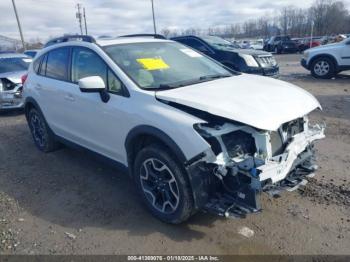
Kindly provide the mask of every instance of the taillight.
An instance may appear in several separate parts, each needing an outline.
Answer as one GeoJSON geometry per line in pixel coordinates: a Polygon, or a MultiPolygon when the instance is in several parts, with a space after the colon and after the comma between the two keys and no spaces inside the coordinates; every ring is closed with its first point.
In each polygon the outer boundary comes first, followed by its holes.
{"type": "Polygon", "coordinates": [[[21,76],[21,80],[22,86],[24,84],[28,76],[28,74],[24,74],[26,75],[21,76]]]}

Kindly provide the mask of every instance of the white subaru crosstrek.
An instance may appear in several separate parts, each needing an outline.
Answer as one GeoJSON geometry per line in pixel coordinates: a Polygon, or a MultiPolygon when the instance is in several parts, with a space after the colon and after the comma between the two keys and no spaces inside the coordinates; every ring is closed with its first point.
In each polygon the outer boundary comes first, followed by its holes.
{"type": "Polygon", "coordinates": [[[314,141],[325,137],[323,125],[309,123],[307,114],[322,107],[313,96],[302,89],[285,82],[265,77],[243,74],[232,71],[204,55],[181,44],[169,40],[147,37],[123,37],[95,41],[91,36],[67,36],[53,41],[37,55],[29,71],[24,87],[26,117],[36,146],[45,153],[57,149],[60,143],[79,146],[109,159],[127,169],[134,180],[141,197],[153,215],[168,223],[180,223],[200,209],[222,216],[243,217],[247,214],[260,211],[259,195],[262,191],[275,195],[284,190],[291,191],[305,184],[307,176],[312,176],[316,169],[313,145],[314,141]]]}

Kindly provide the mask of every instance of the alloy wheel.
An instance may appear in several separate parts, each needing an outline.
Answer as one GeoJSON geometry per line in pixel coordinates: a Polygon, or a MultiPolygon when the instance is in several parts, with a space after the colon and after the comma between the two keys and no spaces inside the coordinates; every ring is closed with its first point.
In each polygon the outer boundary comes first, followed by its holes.
{"type": "Polygon", "coordinates": [[[324,76],[328,74],[330,69],[330,66],[328,62],[323,60],[319,61],[314,65],[314,72],[319,76],[324,76]]]}
{"type": "Polygon", "coordinates": [[[43,148],[44,147],[46,143],[45,132],[45,127],[43,122],[39,116],[35,113],[31,115],[30,122],[31,129],[33,137],[37,145],[41,148],[43,148]]]}
{"type": "Polygon", "coordinates": [[[149,158],[143,162],[140,172],[141,172],[140,179],[142,189],[149,203],[156,209],[161,212],[166,214],[170,214],[175,212],[179,204],[180,199],[179,194],[179,189],[174,175],[167,165],[161,161],[157,159],[153,158],[149,158]]]}

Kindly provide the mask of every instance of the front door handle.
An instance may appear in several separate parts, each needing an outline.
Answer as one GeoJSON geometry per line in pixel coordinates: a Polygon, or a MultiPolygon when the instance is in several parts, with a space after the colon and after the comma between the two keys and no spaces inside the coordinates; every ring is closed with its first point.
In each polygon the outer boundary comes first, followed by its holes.
{"type": "Polygon", "coordinates": [[[75,99],[73,95],[71,94],[67,94],[67,96],[66,94],[64,98],[67,100],[73,102],[71,101],[75,101],[75,99]]]}

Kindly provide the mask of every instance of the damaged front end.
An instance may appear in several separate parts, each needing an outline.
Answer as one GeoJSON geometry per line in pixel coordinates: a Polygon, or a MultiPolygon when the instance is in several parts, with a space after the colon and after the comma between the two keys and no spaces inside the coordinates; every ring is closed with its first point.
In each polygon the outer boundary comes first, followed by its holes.
{"type": "Polygon", "coordinates": [[[22,108],[24,104],[24,101],[22,95],[23,86],[20,84],[14,82],[7,78],[1,78],[0,81],[0,110],[3,109],[15,109],[22,108]]]}
{"type": "Polygon", "coordinates": [[[285,190],[292,191],[305,184],[307,176],[312,176],[317,167],[315,163],[314,148],[313,141],[325,138],[324,131],[325,127],[320,125],[311,125],[306,116],[284,124],[276,131],[265,131],[241,124],[231,123],[196,124],[193,128],[211,145],[209,149],[186,163],[186,168],[190,175],[196,204],[198,208],[203,208],[208,211],[226,217],[243,217],[247,214],[257,212],[261,210],[259,199],[260,193],[266,192],[272,195],[276,195],[285,190]]]}

